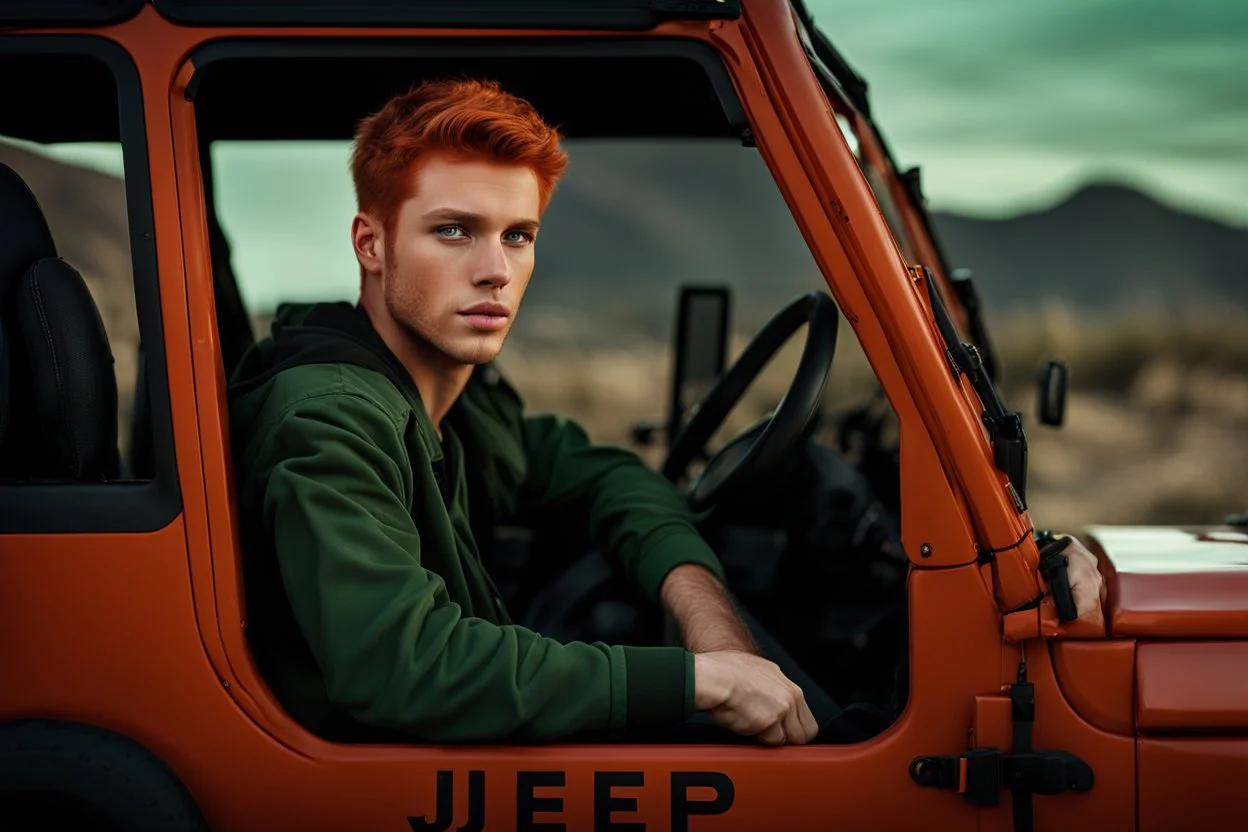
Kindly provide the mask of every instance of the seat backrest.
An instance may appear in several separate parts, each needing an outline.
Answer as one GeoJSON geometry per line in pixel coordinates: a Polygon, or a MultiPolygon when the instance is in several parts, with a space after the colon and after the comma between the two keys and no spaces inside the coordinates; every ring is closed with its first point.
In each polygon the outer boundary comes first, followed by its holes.
{"type": "Polygon", "coordinates": [[[7,361],[7,424],[0,436],[0,476],[6,479],[99,481],[118,477],[117,425],[117,388],[110,345],[97,306],[79,272],[57,256],[53,239],[37,200],[17,173],[0,162],[0,226],[5,232],[0,239],[0,325],[8,343],[0,362],[7,361]]]}

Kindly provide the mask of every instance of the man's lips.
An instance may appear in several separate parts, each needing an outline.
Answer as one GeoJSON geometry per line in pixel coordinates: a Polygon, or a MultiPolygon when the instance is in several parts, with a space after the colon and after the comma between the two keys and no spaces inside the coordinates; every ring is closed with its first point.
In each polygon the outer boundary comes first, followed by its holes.
{"type": "Polygon", "coordinates": [[[472,329],[482,332],[492,332],[499,331],[506,327],[511,312],[505,305],[494,302],[481,302],[458,312],[472,329]]]}
{"type": "Polygon", "coordinates": [[[503,304],[495,302],[482,302],[473,305],[461,311],[459,314],[470,316],[482,315],[489,316],[509,317],[510,313],[509,309],[503,304]]]}

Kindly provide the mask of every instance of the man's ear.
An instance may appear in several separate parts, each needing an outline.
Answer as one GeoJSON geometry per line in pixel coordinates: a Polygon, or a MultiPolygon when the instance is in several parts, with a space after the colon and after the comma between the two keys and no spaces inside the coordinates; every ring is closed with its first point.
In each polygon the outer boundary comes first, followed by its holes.
{"type": "Polygon", "coordinates": [[[384,230],[376,219],[362,212],[356,214],[352,221],[351,236],[354,251],[363,273],[372,274],[380,274],[384,264],[384,230]]]}

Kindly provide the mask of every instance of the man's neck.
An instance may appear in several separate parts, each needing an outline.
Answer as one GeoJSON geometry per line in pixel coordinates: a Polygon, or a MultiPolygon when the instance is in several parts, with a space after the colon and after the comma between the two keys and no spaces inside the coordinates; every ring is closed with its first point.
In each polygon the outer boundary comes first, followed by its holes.
{"type": "Polygon", "coordinates": [[[463,391],[472,373],[473,366],[453,362],[426,343],[415,338],[386,312],[373,309],[371,304],[362,301],[361,306],[381,339],[405,368],[419,392],[424,407],[440,439],[442,421],[463,391]]]}

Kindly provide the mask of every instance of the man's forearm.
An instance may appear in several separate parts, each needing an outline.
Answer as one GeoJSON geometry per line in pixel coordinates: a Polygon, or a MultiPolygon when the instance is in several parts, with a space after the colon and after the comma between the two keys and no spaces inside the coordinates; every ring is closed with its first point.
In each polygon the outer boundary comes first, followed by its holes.
{"type": "Polygon", "coordinates": [[[691,564],[682,564],[669,572],[660,589],[660,598],[664,607],[677,623],[684,646],[692,652],[697,653],[725,650],[735,650],[759,654],[759,648],[734,606],[725,588],[716,576],[702,566],[691,564]]]}

